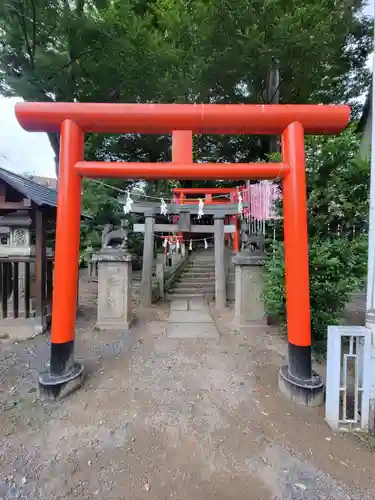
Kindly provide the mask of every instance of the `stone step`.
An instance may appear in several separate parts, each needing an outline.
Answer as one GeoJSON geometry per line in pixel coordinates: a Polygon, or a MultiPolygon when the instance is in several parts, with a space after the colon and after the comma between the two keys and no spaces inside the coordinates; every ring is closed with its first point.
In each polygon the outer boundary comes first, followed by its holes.
{"type": "Polygon", "coordinates": [[[192,287],[188,287],[184,288],[184,287],[181,288],[177,287],[179,288],[174,288],[169,292],[172,293],[179,293],[191,295],[200,294],[206,295],[207,294],[211,294],[211,295],[215,293],[215,290],[212,286],[212,288],[192,287]]]}
{"type": "Polygon", "coordinates": [[[198,293],[199,292],[206,293],[210,293],[215,290],[215,285],[196,285],[198,286],[191,284],[177,284],[170,290],[177,291],[186,291],[198,293]]]}
{"type": "Polygon", "coordinates": [[[197,277],[185,275],[186,276],[182,276],[177,280],[175,281],[182,283],[209,283],[215,283],[215,275],[211,276],[197,277]]]}
{"type": "Polygon", "coordinates": [[[200,266],[189,266],[185,267],[185,269],[190,270],[214,270],[215,268],[215,266],[214,265],[210,266],[202,266],[198,265],[200,266]]]}
{"type": "Polygon", "coordinates": [[[184,276],[186,277],[182,277],[178,280],[175,281],[177,282],[191,284],[198,284],[205,283],[214,284],[215,282],[215,278],[213,277],[199,276],[192,277],[188,277],[184,276]]]}
{"type": "Polygon", "coordinates": [[[183,279],[177,280],[176,283],[180,283],[185,284],[189,286],[204,286],[208,285],[209,286],[214,286],[215,284],[215,279],[197,278],[185,280],[183,277],[183,279]]]}
{"type": "Polygon", "coordinates": [[[189,267],[185,269],[184,269],[183,273],[200,274],[210,274],[215,273],[215,268],[207,267],[206,269],[202,267],[189,267]]]}
{"type": "Polygon", "coordinates": [[[192,283],[175,283],[173,287],[172,286],[172,290],[190,290],[188,291],[200,290],[203,292],[214,290],[215,290],[215,286],[213,283],[210,287],[210,284],[208,283],[204,285],[196,285],[192,283]]]}
{"type": "Polygon", "coordinates": [[[185,299],[200,298],[204,298],[208,296],[212,296],[214,294],[196,293],[198,292],[193,293],[189,293],[183,292],[179,293],[179,292],[172,291],[166,294],[166,300],[176,300],[185,299]]]}
{"type": "Polygon", "coordinates": [[[198,266],[202,266],[207,267],[214,266],[215,264],[214,260],[194,260],[190,262],[189,262],[188,266],[191,267],[198,266]]]}
{"type": "Polygon", "coordinates": [[[199,264],[208,265],[212,264],[214,261],[214,256],[211,257],[213,258],[208,258],[203,260],[195,259],[189,261],[189,265],[199,264]]]}
{"type": "Polygon", "coordinates": [[[185,273],[181,275],[181,279],[195,279],[200,280],[211,279],[215,279],[215,274],[213,273],[185,273]]]}
{"type": "Polygon", "coordinates": [[[215,272],[215,268],[213,267],[188,267],[184,269],[184,272],[215,272]]]}
{"type": "Polygon", "coordinates": [[[215,264],[207,265],[201,264],[197,264],[195,265],[189,265],[184,268],[187,269],[213,269],[215,268],[215,264]]]}
{"type": "Polygon", "coordinates": [[[177,280],[176,281],[177,283],[196,284],[214,284],[215,282],[215,277],[193,277],[193,278],[184,276],[186,277],[181,277],[177,280]]]}

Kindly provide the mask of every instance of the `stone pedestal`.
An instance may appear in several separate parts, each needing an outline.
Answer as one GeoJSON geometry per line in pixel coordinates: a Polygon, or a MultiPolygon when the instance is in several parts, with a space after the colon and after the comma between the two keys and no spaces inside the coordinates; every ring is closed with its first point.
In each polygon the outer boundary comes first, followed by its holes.
{"type": "Polygon", "coordinates": [[[97,318],[97,327],[100,329],[127,330],[132,322],[132,262],[131,255],[121,249],[104,249],[95,254],[95,260],[97,260],[99,265],[98,272],[98,295],[97,318]]]}
{"type": "Polygon", "coordinates": [[[235,312],[233,320],[233,326],[239,327],[254,326],[261,326],[266,325],[266,315],[262,298],[263,288],[263,273],[264,255],[260,254],[247,253],[243,252],[233,256],[232,261],[235,267],[235,312]]]}

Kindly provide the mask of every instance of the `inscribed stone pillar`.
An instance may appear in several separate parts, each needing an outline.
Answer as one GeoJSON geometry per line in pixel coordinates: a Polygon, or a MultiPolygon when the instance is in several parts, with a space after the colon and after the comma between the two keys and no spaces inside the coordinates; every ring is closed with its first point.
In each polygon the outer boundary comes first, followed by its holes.
{"type": "Polygon", "coordinates": [[[217,310],[223,310],[226,306],[226,274],[224,252],[225,252],[224,237],[224,215],[218,215],[214,214],[214,245],[215,267],[215,304],[217,310]]]}
{"type": "Polygon", "coordinates": [[[140,302],[142,307],[150,307],[152,300],[152,277],[153,263],[154,241],[154,214],[145,214],[144,244],[143,253],[142,279],[140,289],[140,302]]]}
{"type": "Polygon", "coordinates": [[[165,265],[166,260],[166,256],[165,256],[164,252],[162,253],[158,253],[156,256],[156,263],[160,263],[165,265]]]}
{"type": "Polygon", "coordinates": [[[156,275],[158,279],[159,284],[160,298],[163,299],[164,297],[164,273],[165,267],[163,262],[157,262],[156,265],[156,275]]]}
{"type": "Polygon", "coordinates": [[[181,258],[181,254],[177,253],[176,254],[172,254],[171,258],[172,264],[172,266],[174,266],[180,261],[182,257],[181,258]]]}
{"type": "Polygon", "coordinates": [[[131,255],[121,249],[103,249],[94,256],[98,263],[98,296],[97,319],[97,327],[100,329],[105,329],[124,330],[128,329],[132,321],[132,262],[131,255]]]}
{"type": "Polygon", "coordinates": [[[263,273],[264,255],[260,254],[253,254],[244,252],[233,256],[232,261],[235,266],[235,312],[233,320],[233,325],[238,327],[243,326],[258,326],[266,324],[266,317],[262,298],[263,288],[263,273]]]}

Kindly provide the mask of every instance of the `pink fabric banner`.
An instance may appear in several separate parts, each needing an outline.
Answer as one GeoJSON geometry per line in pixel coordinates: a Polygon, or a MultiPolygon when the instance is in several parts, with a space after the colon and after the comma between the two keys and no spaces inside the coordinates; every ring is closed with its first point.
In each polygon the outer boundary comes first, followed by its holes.
{"type": "MultiPolygon", "coordinates": [[[[262,221],[274,219],[277,215],[276,207],[278,202],[281,198],[281,192],[279,187],[277,184],[267,180],[256,182],[248,185],[239,186],[238,191],[230,194],[230,201],[235,204],[238,203],[238,193],[241,193],[243,204],[248,204],[249,208],[245,208],[243,212],[243,216],[252,218],[254,220],[262,221]]],[[[176,196],[172,196],[172,203],[179,204],[179,200],[176,196]]],[[[178,216],[174,216],[174,223],[178,220],[178,216]]]]}
{"type": "MultiPolygon", "coordinates": [[[[252,219],[261,221],[274,219],[277,215],[276,206],[281,197],[281,193],[277,184],[266,180],[251,184],[250,183],[248,189],[246,185],[239,186],[239,191],[242,197],[243,203],[249,205],[249,209],[244,209],[243,215],[246,217],[251,217],[252,219]]],[[[231,201],[234,203],[238,203],[238,192],[231,193],[231,201]]]]}

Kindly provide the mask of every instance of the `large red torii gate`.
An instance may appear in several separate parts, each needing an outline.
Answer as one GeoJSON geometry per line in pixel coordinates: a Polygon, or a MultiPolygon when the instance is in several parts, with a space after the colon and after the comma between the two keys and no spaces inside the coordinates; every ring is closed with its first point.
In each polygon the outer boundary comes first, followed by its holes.
{"type": "Polygon", "coordinates": [[[71,383],[79,385],[83,377],[83,366],[74,361],[74,351],[81,202],[81,177],[119,177],[131,179],[183,179],[214,180],[266,179],[281,178],[283,183],[284,229],[289,363],[280,369],[280,380],[291,396],[309,403],[311,396],[324,389],[322,381],[311,369],[311,349],[306,192],[304,134],[337,134],[345,128],[349,120],[350,110],[348,106],[302,105],[232,105],[210,104],[133,104],[79,103],[21,103],[16,105],[16,115],[21,126],[30,131],[61,133],[53,301],[50,364],[48,370],[40,374],[39,386],[56,396],[71,383]],[[174,143],[172,163],[108,163],[84,161],[84,133],[146,133],[163,134],[175,132],[176,140],[181,135],[181,149],[174,143]],[[192,163],[192,150],[186,151],[186,130],[190,136],[195,133],[214,134],[258,134],[281,135],[282,163],[192,163]]]}

